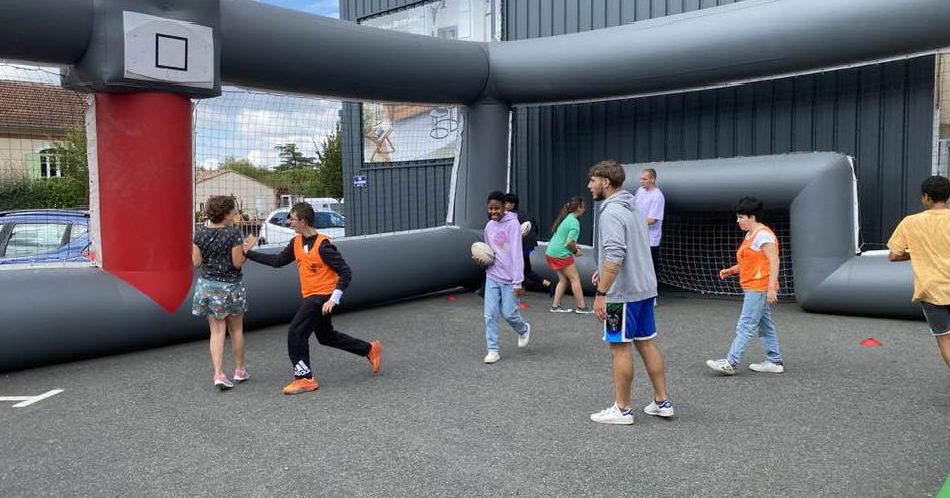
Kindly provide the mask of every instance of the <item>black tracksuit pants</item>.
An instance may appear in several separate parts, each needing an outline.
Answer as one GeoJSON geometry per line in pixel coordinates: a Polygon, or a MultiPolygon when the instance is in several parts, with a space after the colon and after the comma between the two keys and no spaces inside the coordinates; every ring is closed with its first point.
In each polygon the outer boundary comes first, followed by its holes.
{"type": "Polygon", "coordinates": [[[343,350],[363,357],[368,356],[371,346],[368,342],[349,336],[333,329],[331,315],[323,315],[322,306],[328,300],[328,296],[312,296],[306,297],[292,320],[288,333],[288,351],[295,373],[296,377],[311,377],[309,341],[311,333],[315,333],[320,344],[326,346],[343,350]]]}

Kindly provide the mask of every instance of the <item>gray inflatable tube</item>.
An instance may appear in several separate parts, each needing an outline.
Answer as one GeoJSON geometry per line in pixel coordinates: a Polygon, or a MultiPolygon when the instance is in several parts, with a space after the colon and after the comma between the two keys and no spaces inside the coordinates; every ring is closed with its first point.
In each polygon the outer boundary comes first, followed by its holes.
{"type": "MultiPolygon", "coordinates": [[[[356,274],[345,300],[347,306],[366,305],[451,287],[479,277],[468,256],[468,244],[477,238],[484,219],[484,194],[505,187],[510,106],[515,104],[604,99],[732,82],[933,51],[950,45],[950,2],[941,0],[867,0],[755,0],[612,28],[556,37],[488,44],[420,37],[365,27],[243,0],[161,1],[30,0],[0,2],[0,58],[77,66],[83,88],[129,92],[129,82],[103,77],[122,73],[122,57],[118,55],[121,12],[131,10],[215,27],[220,70],[214,82],[345,98],[469,104],[449,217],[460,227],[339,242],[356,274]]],[[[172,316],[104,272],[93,269],[0,271],[0,288],[7,290],[0,304],[0,371],[198,338],[205,334],[205,323],[188,315],[187,304],[172,316]]],[[[850,241],[837,236],[830,243],[806,225],[812,202],[822,206],[821,215],[846,230],[854,207],[836,196],[847,190],[850,172],[838,156],[809,161],[810,174],[783,167],[781,182],[775,182],[774,173],[750,173],[750,185],[761,198],[787,203],[799,226],[793,230],[797,295],[804,308],[817,311],[910,315],[908,265],[887,265],[879,258],[856,256],[850,241]]],[[[670,199],[689,199],[718,205],[735,200],[734,171],[758,171],[751,160],[743,166],[728,163],[659,165],[670,199]],[[710,189],[701,193],[693,186],[698,176],[710,189]],[[711,175],[708,166],[727,168],[711,175]]],[[[275,270],[247,267],[251,327],[288,321],[298,300],[293,269],[275,270]]],[[[139,82],[131,90],[179,91],[188,94],[187,89],[139,82]]],[[[586,283],[595,261],[591,252],[579,261],[586,283]]]]}
{"type": "Polygon", "coordinates": [[[729,211],[740,196],[753,195],[766,203],[766,207],[789,210],[792,264],[796,299],[805,311],[921,319],[922,311],[911,300],[913,292],[913,277],[910,262],[891,263],[885,254],[861,255],[858,249],[856,182],[850,157],[836,153],[798,153],[793,154],[679,162],[649,163],[624,166],[629,180],[625,188],[636,190],[639,173],[645,168],[655,168],[661,179],[668,211],[729,211]]]}
{"type": "MultiPolygon", "coordinates": [[[[173,314],[169,314],[137,290],[97,268],[44,268],[0,271],[3,288],[16,290],[6,293],[0,306],[4,323],[0,336],[0,371],[4,371],[153,347],[204,338],[208,335],[207,321],[191,315],[191,297],[173,314]]],[[[362,307],[476,283],[484,273],[471,261],[469,246],[480,237],[476,232],[453,226],[407,233],[341,239],[335,242],[354,272],[353,280],[342,302],[343,309],[362,307]]],[[[248,261],[243,270],[249,308],[245,322],[248,329],[287,323],[296,311],[301,299],[296,264],[276,269],[248,261]]],[[[282,247],[262,248],[266,252],[278,252],[282,247]]]]}

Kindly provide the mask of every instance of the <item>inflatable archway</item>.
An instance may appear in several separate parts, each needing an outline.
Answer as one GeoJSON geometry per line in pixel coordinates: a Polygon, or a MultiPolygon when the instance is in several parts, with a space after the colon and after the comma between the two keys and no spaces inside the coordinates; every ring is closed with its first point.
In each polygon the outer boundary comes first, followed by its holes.
{"type": "MultiPolygon", "coordinates": [[[[0,271],[4,325],[0,338],[0,371],[201,337],[205,327],[181,309],[190,289],[191,185],[190,98],[218,96],[222,82],[270,89],[358,99],[467,104],[465,124],[449,217],[455,226],[415,233],[344,240],[340,244],[358,273],[346,301],[351,306],[404,297],[457,284],[478,277],[465,248],[484,222],[484,193],[505,187],[509,114],[512,105],[608,99],[770,77],[928,52],[950,45],[950,2],[939,0],[853,0],[756,0],[595,31],[540,39],[485,44],[422,37],[381,30],[264,5],[250,0],[36,0],[0,3],[0,58],[67,65],[66,82],[92,94],[89,118],[93,224],[101,269],[0,271]],[[128,214],[138,205],[160,202],[169,210],[158,223],[130,224],[128,214]],[[132,157],[137,168],[126,167],[132,157]]],[[[259,273],[249,266],[246,277],[254,310],[248,320],[251,327],[288,320],[277,296],[290,300],[296,282],[285,272],[259,273]]],[[[846,287],[860,281],[822,270],[807,275],[826,274],[846,287]]],[[[832,304],[823,311],[856,311],[832,304]]],[[[865,271],[861,265],[850,265],[847,274],[865,271]]]]}

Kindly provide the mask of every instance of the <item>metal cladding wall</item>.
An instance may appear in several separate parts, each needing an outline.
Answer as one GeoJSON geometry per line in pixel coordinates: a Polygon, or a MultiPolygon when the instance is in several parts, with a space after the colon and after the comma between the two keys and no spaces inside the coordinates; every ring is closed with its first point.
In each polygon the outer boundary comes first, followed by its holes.
{"type": "Polygon", "coordinates": [[[513,157],[513,185],[544,226],[556,215],[556,208],[568,197],[585,191],[587,169],[600,159],[613,158],[625,163],[703,159],[813,151],[838,151],[855,157],[859,188],[861,228],[866,249],[881,248],[902,216],[919,209],[919,183],[932,172],[934,56],[923,57],[832,72],[754,83],[738,87],[600,103],[523,108],[516,109],[513,157]]]}
{"type": "MultiPolygon", "coordinates": [[[[411,163],[398,163],[394,166],[377,163],[363,164],[363,138],[361,132],[361,111],[359,103],[345,102],[342,109],[344,194],[345,200],[344,211],[347,221],[347,235],[362,235],[440,226],[445,224],[453,163],[452,159],[411,163]],[[353,176],[366,176],[367,186],[363,188],[354,187],[352,180],[353,176]]],[[[422,3],[418,0],[340,0],[340,19],[355,22],[366,17],[422,3]]]]}
{"type": "Polygon", "coordinates": [[[362,235],[440,226],[445,224],[453,162],[451,158],[439,161],[425,161],[416,163],[374,164],[363,164],[363,139],[360,128],[361,111],[359,103],[344,103],[342,113],[344,195],[344,211],[347,235],[362,235]],[[352,178],[359,175],[367,178],[367,186],[363,188],[353,186],[352,178]]]}
{"type": "MultiPolygon", "coordinates": [[[[595,103],[516,108],[512,148],[512,186],[522,199],[522,206],[537,217],[543,228],[552,222],[561,204],[570,196],[586,193],[586,170],[596,162],[609,157],[627,163],[688,160],[786,153],[800,151],[838,151],[855,157],[861,207],[861,226],[865,248],[880,248],[903,215],[919,210],[919,181],[931,174],[933,129],[934,57],[923,57],[830,72],[747,84],[742,86],[678,94],[595,103]]],[[[506,40],[526,39],[592,30],[732,3],[728,0],[528,0],[506,3],[504,23],[506,40]]],[[[581,220],[585,243],[590,243],[591,211],[581,220]]]]}

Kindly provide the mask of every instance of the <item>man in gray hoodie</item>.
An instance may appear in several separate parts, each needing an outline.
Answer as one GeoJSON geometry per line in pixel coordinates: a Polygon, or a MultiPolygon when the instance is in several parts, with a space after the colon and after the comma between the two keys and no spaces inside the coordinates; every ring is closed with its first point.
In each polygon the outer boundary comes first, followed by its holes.
{"type": "Polygon", "coordinates": [[[633,424],[633,414],[630,399],[633,371],[631,343],[636,345],[654,389],[653,401],[643,409],[646,414],[671,418],[674,414],[672,402],[667,398],[663,357],[656,343],[656,330],[653,300],[657,293],[657,284],[651,258],[646,221],[636,209],[633,193],[623,189],[625,174],[622,166],[614,160],[597,162],[589,172],[588,187],[595,201],[603,201],[599,208],[597,223],[598,272],[594,274],[592,280],[597,289],[593,309],[597,318],[604,322],[603,340],[610,346],[616,402],[610,407],[589,417],[596,422],[610,424],[633,424]]]}

